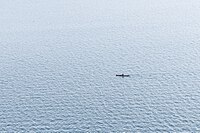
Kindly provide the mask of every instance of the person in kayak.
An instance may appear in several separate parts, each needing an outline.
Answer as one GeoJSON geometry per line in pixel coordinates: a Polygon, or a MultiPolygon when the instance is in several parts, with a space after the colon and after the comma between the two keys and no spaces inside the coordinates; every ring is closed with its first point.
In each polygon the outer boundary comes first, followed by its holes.
{"type": "Polygon", "coordinates": [[[120,74],[121,75],[117,75],[115,76],[124,77],[122,78],[126,77],[130,77],[130,75],[120,74]]]}

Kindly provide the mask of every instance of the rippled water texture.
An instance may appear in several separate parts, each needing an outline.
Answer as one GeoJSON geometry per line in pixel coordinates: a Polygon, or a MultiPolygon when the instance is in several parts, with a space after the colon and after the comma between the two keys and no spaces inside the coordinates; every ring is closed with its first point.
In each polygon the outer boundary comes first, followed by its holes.
{"type": "Polygon", "coordinates": [[[0,0],[0,36],[0,131],[11,132],[91,132],[200,132],[200,16],[200,0],[194,0],[76,0],[0,0]],[[114,76],[121,73],[130,74],[130,77],[123,78],[114,76]]]}

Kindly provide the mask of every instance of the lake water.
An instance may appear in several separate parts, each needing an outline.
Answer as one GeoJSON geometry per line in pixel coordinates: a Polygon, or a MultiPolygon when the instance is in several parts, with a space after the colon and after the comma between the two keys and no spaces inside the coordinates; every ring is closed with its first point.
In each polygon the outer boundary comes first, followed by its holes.
{"type": "Polygon", "coordinates": [[[0,0],[0,61],[0,132],[47,132],[200,132],[200,11],[200,1],[196,0],[95,0],[28,0],[0,0]],[[131,76],[124,78],[114,76],[123,73],[131,76]]]}

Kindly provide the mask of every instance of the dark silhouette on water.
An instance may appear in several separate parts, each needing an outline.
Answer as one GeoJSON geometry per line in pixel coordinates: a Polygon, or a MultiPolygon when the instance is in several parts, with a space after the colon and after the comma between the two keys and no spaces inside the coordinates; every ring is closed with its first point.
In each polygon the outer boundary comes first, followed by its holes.
{"type": "Polygon", "coordinates": [[[130,75],[120,74],[121,75],[117,75],[115,76],[124,77],[122,78],[126,77],[130,77],[130,75]]]}

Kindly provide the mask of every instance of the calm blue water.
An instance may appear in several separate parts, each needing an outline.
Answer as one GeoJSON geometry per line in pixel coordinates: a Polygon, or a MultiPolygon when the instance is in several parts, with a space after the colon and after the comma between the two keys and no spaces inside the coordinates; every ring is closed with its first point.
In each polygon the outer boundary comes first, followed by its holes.
{"type": "Polygon", "coordinates": [[[200,132],[200,27],[200,9],[198,0],[142,0],[138,1],[134,0],[103,0],[99,1],[95,0],[55,0],[49,1],[45,0],[41,1],[31,0],[2,0],[0,3],[0,24],[1,28],[0,35],[0,132],[47,132],[200,132]],[[130,77],[124,78],[114,76],[121,73],[130,74],[130,77]]]}

